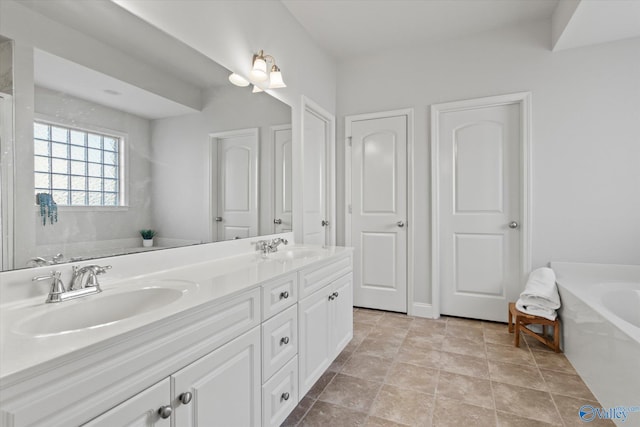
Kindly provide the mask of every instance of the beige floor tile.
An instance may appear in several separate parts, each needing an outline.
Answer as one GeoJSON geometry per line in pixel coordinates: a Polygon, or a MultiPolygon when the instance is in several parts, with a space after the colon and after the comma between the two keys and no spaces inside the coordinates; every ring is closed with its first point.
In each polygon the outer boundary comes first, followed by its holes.
{"type": "Polygon", "coordinates": [[[380,357],[382,358],[393,359],[396,355],[399,349],[398,345],[395,343],[380,339],[366,338],[355,351],[354,354],[363,354],[380,357]]]}
{"type": "Polygon", "coordinates": [[[436,399],[432,423],[433,427],[495,427],[496,423],[496,410],[476,406],[438,396],[436,399]]]}
{"type": "Polygon", "coordinates": [[[305,396],[298,404],[296,407],[280,426],[283,427],[295,427],[304,417],[308,411],[313,405],[315,402],[315,400],[309,397],[305,396]]]}
{"type": "Polygon", "coordinates": [[[379,325],[371,331],[366,337],[372,339],[383,340],[391,342],[397,346],[401,345],[405,338],[408,332],[408,328],[400,328],[392,327],[388,325],[379,325]]]}
{"type": "Polygon", "coordinates": [[[445,372],[440,373],[437,388],[437,395],[474,405],[493,409],[495,408],[490,380],[473,377],[445,372]]]}
{"type": "Polygon", "coordinates": [[[380,390],[372,407],[370,415],[403,424],[413,425],[418,424],[425,425],[429,423],[431,417],[433,402],[433,395],[417,392],[413,390],[401,388],[385,384],[380,390]]]}
{"type": "Polygon", "coordinates": [[[497,421],[498,419],[497,427],[542,427],[563,426],[562,421],[559,419],[553,423],[548,423],[536,420],[526,418],[513,414],[497,411],[497,421]]]}
{"type": "Polygon", "coordinates": [[[534,365],[534,357],[526,346],[516,347],[509,345],[503,345],[490,343],[486,343],[487,358],[490,360],[508,363],[512,363],[526,365],[534,365]]]}
{"type": "Polygon", "coordinates": [[[361,412],[368,412],[382,384],[362,379],[341,374],[337,374],[318,397],[318,400],[338,405],[361,412]]]}
{"type": "Polygon", "coordinates": [[[443,339],[442,350],[452,353],[461,354],[481,358],[486,358],[485,346],[484,342],[479,342],[448,335],[443,339]]]}
{"type": "Polygon", "coordinates": [[[448,325],[476,328],[482,328],[482,321],[474,319],[459,317],[448,317],[447,323],[448,325]]]}
{"type": "Polygon", "coordinates": [[[484,343],[484,332],[481,327],[477,327],[473,328],[464,326],[452,325],[448,322],[446,329],[445,336],[452,336],[457,338],[461,338],[480,343],[484,343]]]}
{"type": "Polygon", "coordinates": [[[444,336],[446,327],[446,322],[439,319],[414,318],[414,320],[408,329],[419,332],[432,333],[430,334],[437,333],[444,336]]]}
{"type": "MultiPolygon", "coordinates": [[[[594,401],[553,394],[553,399],[556,404],[566,427],[583,427],[586,425],[590,427],[593,426],[599,427],[604,426],[615,426],[614,422],[610,420],[600,419],[597,415],[589,422],[583,421],[579,414],[580,408],[584,405],[588,405],[595,408],[601,408],[600,404],[594,401]]],[[[622,425],[633,426],[640,425],[640,413],[634,413],[629,415],[629,417],[625,423],[619,423],[622,425]]]]}
{"type": "Polygon", "coordinates": [[[549,393],[547,392],[502,383],[492,382],[495,402],[497,410],[514,414],[527,418],[550,423],[556,422],[560,416],[557,411],[549,393]]]}
{"type": "Polygon", "coordinates": [[[441,353],[440,363],[441,369],[448,372],[488,379],[489,377],[489,373],[487,360],[469,356],[446,352],[441,353]]]}
{"type": "Polygon", "coordinates": [[[331,371],[336,372],[340,372],[345,363],[347,362],[351,356],[357,352],[351,353],[346,352],[342,351],[341,354],[336,357],[336,358],[329,367],[328,370],[331,371]]]}
{"type": "Polygon", "coordinates": [[[378,324],[386,327],[390,327],[408,329],[414,321],[414,318],[400,313],[392,313],[388,312],[383,315],[378,324]]]}
{"type": "Polygon", "coordinates": [[[367,413],[360,412],[337,405],[317,400],[298,426],[305,427],[325,427],[329,426],[336,427],[351,427],[362,426],[366,423],[367,413]]]}
{"type": "Polygon", "coordinates": [[[520,365],[500,362],[496,362],[489,360],[489,368],[491,380],[498,382],[530,388],[531,388],[543,391],[549,391],[545,382],[538,368],[534,365],[520,365]]]}
{"type": "MultiPolygon", "coordinates": [[[[490,343],[499,344],[507,346],[514,346],[514,341],[515,333],[509,333],[506,328],[502,331],[492,330],[485,329],[484,334],[485,342],[490,343]]],[[[520,346],[523,348],[527,348],[527,344],[523,339],[523,335],[521,332],[520,346]]]]}
{"type": "Polygon", "coordinates": [[[481,321],[480,323],[485,331],[496,331],[500,332],[504,331],[508,331],[508,327],[507,323],[499,322],[485,321],[481,321]]]}
{"type": "Polygon", "coordinates": [[[542,375],[546,382],[551,393],[589,400],[595,401],[597,400],[582,379],[577,375],[566,374],[554,371],[540,370],[542,375]]]}
{"type": "Polygon", "coordinates": [[[538,368],[546,370],[550,370],[576,375],[577,373],[566,357],[561,353],[536,351],[532,353],[538,368]]]}
{"type": "Polygon", "coordinates": [[[430,350],[440,350],[444,339],[444,335],[420,335],[410,330],[405,339],[402,345],[408,345],[412,347],[421,349],[430,350]]]}
{"type": "Polygon", "coordinates": [[[336,375],[336,372],[328,370],[323,373],[323,374],[316,382],[307,393],[306,396],[307,396],[313,399],[317,399],[317,398],[336,375]]]}
{"type": "Polygon", "coordinates": [[[370,416],[367,420],[365,426],[366,427],[402,427],[409,426],[406,424],[402,424],[376,417],[370,416]]]}
{"type": "Polygon", "coordinates": [[[423,393],[434,394],[438,380],[438,370],[420,367],[411,364],[397,363],[391,369],[384,383],[399,387],[418,391],[423,393]]]}
{"type": "Polygon", "coordinates": [[[548,346],[542,343],[529,335],[523,334],[524,339],[527,344],[532,351],[554,352],[556,352],[548,346]]]}
{"type": "Polygon", "coordinates": [[[395,360],[399,362],[412,364],[418,366],[429,368],[439,369],[440,367],[441,352],[437,350],[430,350],[413,347],[405,343],[400,349],[395,360]]]}
{"type": "Polygon", "coordinates": [[[380,311],[370,310],[359,310],[353,313],[353,318],[354,322],[361,323],[366,323],[374,325],[382,318],[384,312],[380,311]]]}
{"type": "Polygon", "coordinates": [[[383,382],[391,365],[390,361],[379,358],[379,357],[356,353],[346,362],[342,368],[341,373],[352,376],[365,379],[372,381],[383,382]]]}

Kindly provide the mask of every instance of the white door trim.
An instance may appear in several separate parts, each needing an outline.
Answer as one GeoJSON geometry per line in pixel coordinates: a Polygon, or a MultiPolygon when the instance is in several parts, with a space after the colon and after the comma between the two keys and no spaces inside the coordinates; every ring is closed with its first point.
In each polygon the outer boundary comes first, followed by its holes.
{"type": "Polygon", "coordinates": [[[531,269],[531,237],[532,213],[531,209],[532,187],[531,122],[531,91],[459,101],[431,105],[431,175],[432,253],[432,317],[436,318],[440,317],[440,296],[441,292],[440,279],[440,257],[438,251],[440,240],[439,195],[439,120],[442,113],[511,104],[518,104],[520,108],[520,116],[521,120],[520,133],[521,144],[520,159],[521,186],[520,190],[521,228],[521,255],[520,264],[522,285],[531,269]]]}
{"type": "Polygon", "coordinates": [[[345,116],[345,210],[344,214],[345,222],[345,246],[352,246],[351,235],[352,228],[351,224],[352,216],[350,210],[352,201],[351,180],[351,143],[352,125],[354,121],[400,116],[407,116],[407,122],[407,222],[407,315],[414,315],[415,308],[413,303],[414,297],[414,241],[415,235],[414,218],[414,109],[402,109],[388,111],[345,116]]]}
{"type": "Polygon", "coordinates": [[[15,158],[13,127],[13,103],[12,96],[7,94],[2,93],[0,96],[0,121],[1,125],[0,130],[2,133],[0,136],[0,172],[2,175],[0,178],[0,222],[0,271],[9,270],[15,268],[14,263],[14,171],[15,158]]]}
{"type": "MultiPolygon", "coordinates": [[[[270,202],[270,206],[265,206],[265,212],[267,212],[270,217],[269,222],[272,233],[276,233],[276,224],[272,221],[276,219],[276,206],[275,202],[276,186],[276,178],[277,172],[275,168],[276,152],[276,147],[275,143],[276,139],[276,132],[284,130],[288,130],[292,132],[292,124],[284,124],[282,125],[275,125],[270,127],[270,135],[271,149],[269,150],[268,163],[272,172],[271,177],[271,193],[269,198],[270,202]]],[[[293,221],[293,213],[292,216],[291,221],[293,221]]]]}
{"type": "MultiPolygon", "coordinates": [[[[336,129],[335,122],[335,116],[307,97],[302,94],[301,123],[301,152],[302,156],[300,158],[304,159],[304,153],[305,145],[304,136],[305,114],[307,111],[325,122],[327,151],[326,156],[326,204],[327,216],[330,223],[327,242],[328,246],[335,246],[336,242],[336,142],[335,133],[336,129]]],[[[301,196],[304,198],[304,188],[301,196]]],[[[301,226],[298,230],[305,230],[301,226]]],[[[304,202],[302,204],[298,206],[304,206],[304,202]]]]}
{"type": "MultiPolygon", "coordinates": [[[[218,190],[218,140],[225,138],[245,136],[250,136],[254,137],[258,143],[258,150],[260,150],[259,128],[242,129],[218,132],[208,134],[209,138],[209,156],[208,171],[209,169],[208,192],[209,196],[215,191],[216,197],[210,197],[209,198],[209,213],[208,217],[209,235],[212,242],[218,241],[216,219],[218,208],[218,201],[217,196],[218,190]]],[[[258,153],[258,160],[254,170],[256,194],[253,202],[255,206],[259,207],[259,163],[260,153],[258,153]]],[[[258,216],[258,235],[260,235],[259,227],[260,223],[259,214],[258,216]]]]}

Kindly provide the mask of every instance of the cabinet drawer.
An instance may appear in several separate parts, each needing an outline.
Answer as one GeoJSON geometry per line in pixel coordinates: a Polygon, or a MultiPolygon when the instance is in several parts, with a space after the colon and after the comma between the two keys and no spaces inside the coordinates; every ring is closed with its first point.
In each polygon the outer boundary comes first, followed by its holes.
{"type": "Polygon", "coordinates": [[[331,259],[312,267],[305,268],[299,272],[300,290],[300,299],[310,295],[336,279],[352,271],[352,257],[350,253],[348,256],[341,257],[337,259],[331,259]]]}
{"type": "Polygon", "coordinates": [[[294,304],[297,300],[298,289],[297,284],[297,276],[295,272],[262,284],[262,321],[269,318],[294,304]]]}
{"type": "Polygon", "coordinates": [[[298,343],[297,312],[297,307],[294,306],[275,316],[262,324],[262,374],[263,382],[267,381],[270,377],[290,360],[293,356],[297,354],[298,343]]]}
{"type": "Polygon", "coordinates": [[[262,410],[263,418],[262,426],[279,426],[297,405],[298,401],[298,365],[296,356],[288,363],[265,384],[262,389],[262,410]]]}

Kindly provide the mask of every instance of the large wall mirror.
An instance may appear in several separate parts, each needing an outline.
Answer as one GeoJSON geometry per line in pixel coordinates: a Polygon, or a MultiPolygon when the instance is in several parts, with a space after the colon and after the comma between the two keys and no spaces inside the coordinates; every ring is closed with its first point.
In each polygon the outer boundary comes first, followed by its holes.
{"type": "Polygon", "coordinates": [[[252,93],[251,87],[239,88],[228,83],[229,71],[198,52],[149,25],[110,2],[25,2],[14,8],[16,19],[24,19],[24,29],[0,35],[0,118],[2,149],[1,197],[2,203],[2,270],[233,239],[248,238],[291,230],[291,108],[267,93],[252,93]],[[140,230],[155,230],[153,246],[143,246],[140,230]]]}

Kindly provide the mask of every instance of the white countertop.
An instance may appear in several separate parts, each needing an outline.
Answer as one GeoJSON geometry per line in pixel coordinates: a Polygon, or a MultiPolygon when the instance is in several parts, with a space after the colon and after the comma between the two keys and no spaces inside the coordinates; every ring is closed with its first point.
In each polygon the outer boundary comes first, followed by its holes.
{"type": "MultiPolygon", "coordinates": [[[[317,255],[291,259],[266,257],[256,253],[235,256],[187,265],[158,273],[143,275],[127,279],[119,278],[111,283],[108,279],[109,275],[100,276],[103,293],[54,304],[45,304],[42,295],[0,305],[0,380],[26,375],[29,370],[58,358],[71,357],[73,353],[98,343],[117,339],[129,332],[142,329],[173,315],[178,315],[205,304],[217,304],[243,292],[259,286],[265,281],[323,260],[351,253],[351,248],[338,247],[318,248],[317,255]],[[189,281],[194,283],[178,300],[153,310],[98,327],[82,329],[68,333],[45,336],[35,336],[19,332],[19,325],[26,319],[51,311],[122,292],[151,285],[160,281],[189,281]]],[[[288,246],[284,251],[300,247],[288,246]]]]}

